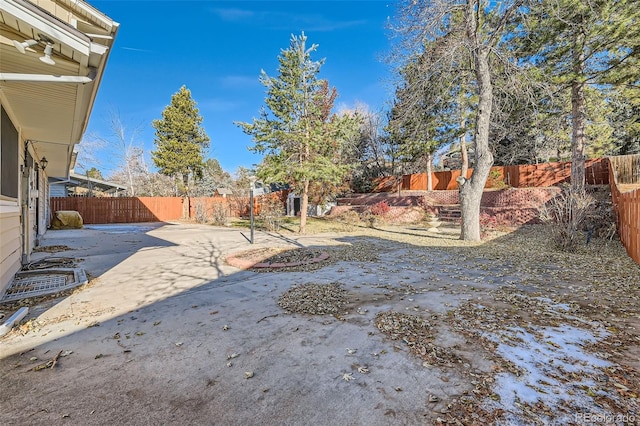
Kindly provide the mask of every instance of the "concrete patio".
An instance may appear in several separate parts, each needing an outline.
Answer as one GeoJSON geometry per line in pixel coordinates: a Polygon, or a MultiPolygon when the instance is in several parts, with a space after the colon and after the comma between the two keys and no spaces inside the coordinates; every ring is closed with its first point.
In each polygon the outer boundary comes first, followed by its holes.
{"type": "Polygon", "coordinates": [[[571,304],[561,305],[563,282],[548,284],[545,299],[517,288],[519,300],[566,324],[562,329],[549,329],[545,322],[514,334],[515,327],[494,330],[492,335],[518,346],[498,346],[490,352],[466,332],[494,323],[488,320],[465,322],[463,307],[486,314],[499,306],[495,295],[524,280],[522,273],[508,268],[491,269],[486,262],[457,252],[393,240],[402,235],[420,241],[430,238],[424,230],[405,228],[374,231],[370,235],[338,234],[287,236],[257,232],[253,247],[238,229],[166,222],[161,224],[88,226],[84,229],[47,232],[43,245],[67,245],[70,249],[52,255],[73,257],[92,279],[88,285],[70,295],[31,307],[27,323],[0,340],[0,373],[4,378],[0,394],[3,404],[0,423],[8,425],[48,424],[179,424],[270,425],[343,424],[362,425],[431,424],[458,413],[452,410],[481,387],[476,378],[496,380],[488,389],[500,399],[481,399],[477,407],[504,415],[508,424],[526,424],[530,417],[514,403],[540,397],[556,414],[535,414],[566,423],[578,413],[607,413],[580,388],[613,362],[583,351],[585,345],[605,339],[608,332],[594,320],[582,329],[571,304]],[[314,271],[259,271],[238,269],[224,263],[225,255],[257,247],[313,247],[330,252],[338,246],[352,247],[356,252],[369,251],[370,261],[330,261],[314,271]],[[376,327],[376,314],[391,311],[423,317],[429,322],[434,347],[460,361],[436,366],[412,354],[409,342],[393,340],[376,327]],[[277,299],[294,285],[338,283],[349,292],[349,304],[340,316],[285,313],[277,299]],[[559,343],[543,355],[559,364],[569,358],[578,363],[579,380],[565,383],[546,379],[551,391],[531,394],[527,374],[517,379],[501,366],[506,358],[523,371],[535,369],[516,354],[540,352],[538,337],[559,343]],[[54,359],[55,366],[34,371],[39,364],[54,359]]]}

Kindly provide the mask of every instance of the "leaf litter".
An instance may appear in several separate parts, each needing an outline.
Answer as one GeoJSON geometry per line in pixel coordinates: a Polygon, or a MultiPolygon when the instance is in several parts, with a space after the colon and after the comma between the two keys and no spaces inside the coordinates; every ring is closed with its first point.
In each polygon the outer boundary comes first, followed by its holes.
{"type": "Polygon", "coordinates": [[[295,286],[283,293],[280,297],[278,301],[279,306],[288,312],[292,312],[315,315],[331,315],[338,316],[342,309],[348,302],[348,292],[338,283],[323,284],[309,283],[295,286]]]}
{"type": "MultiPolygon", "coordinates": [[[[392,294],[416,295],[428,291],[445,291],[469,300],[439,316],[410,315],[392,311],[377,313],[374,323],[377,329],[392,340],[400,341],[428,366],[443,367],[461,366],[473,388],[438,405],[440,415],[433,420],[433,424],[575,424],[576,413],[604,416],[615,414],[640,415],[640,376],[637,369],[626,364],[625,350],[639,345],[638,329],[640,313],[640,266],[631,261],[618,241],[599,241],[570,254],[550,248],[544,226],[526,226],[512,234],[495,232],[492,239],[481,243],[467,243],[453,239],[397,233],[390,237],[385,230],[365,230],[364,234],[388,240],[390,248],[410,247],[410,256],[398,260],[394,267],[375,263],[372,268],[387,268],[390,274],[409,269],[432,273],[421,289],[398,280],[389,284],[373,286],[388,288],[390,300],[392,294]],[[437,323],[446,323],[449,331],[469,338],[494,363],[490,372],[474,369],[456,347],[437,346],[437,323]],[[477,299],[469,295],[482,294],[477,299]]],[[[299,312],[314,314],[334,313],[348,302],[343,299],[333,310],[319,309],[328,300],[316,286],[315,292],[303,291],[304,285],[294,287],[282,296],[278,304],[291,312],[295,309],[286,300],[301,307],[299,312]]],[[[341,247],[343,260],[349,261],[352,253],[355,262],[365,252],[363,261],[376,262],[386,245],[360,239],[360,247],[341,247]]],[[[426,398],[431,405],[438,401],[434,398],[426,398]]],[[[332,289],[340,288],[340,283],[332,283],[332,289]]]]}
{"type": "MultiPolygon", "coordinates": [[[[626,351],[640,345],[640,266],[631,261],[618,241],[597,242],[574,253],[557,252],[550,245],[543,226],[526,226],[513,233],[492,233],[492,239],[479,243],[468,243],[450,238],[394,232],[383,229],[363,229],[355,243],[323,248],[331,257],[319,264],[301,265],[285,271],[313,271],[339,261],[371,265],[371,273],[382,267],[397,280],[372,286],[390,289],[390,295],[418,295],[434,291],[463,296],[463,302],[440,315],[418,314],[412,315],[391,311],[379,313],[374,322],[376,328],[390,339],[407,346],[410,353],[435,368],[462,367],[472,389],[443,399],[430,395],[424,402],[439,409],[435,424],[573,424],[575,412],[609,415],[618,413],[639,416],[640,375],[636,366],[630,364],[626,351]],[[493,364],[491,372],[474,369],[456,348],[436,345],[444,324],[450,332],[468,338],[493,364]],[[404,270],[423,271],[423,282],[416,286],[402,282],[404,270]],[[379,261],[386,250],[407,250],[392,266],[379,261]]],[[[330,284],[304,284],[294,286],[280,297],[278,304],[287,311],[313,315],[339,315],[354,294],[338,281],[330,284]]],[[[295,261],[318,253],[318,249],[269,252],[275,261],[295,261]]]]}

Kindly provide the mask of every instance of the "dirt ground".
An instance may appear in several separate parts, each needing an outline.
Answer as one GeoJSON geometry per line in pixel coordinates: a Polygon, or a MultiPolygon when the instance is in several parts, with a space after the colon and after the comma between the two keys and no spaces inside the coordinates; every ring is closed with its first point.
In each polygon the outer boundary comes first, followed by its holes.
{"type": "Polygon", "coordinates": [[[459,242],[454,230],[436,234],[414,226],[381,226],[377,229],[356,228],[310,235],[257,232],[252,246],[239,229],[174,223],[121,226],[88,226],[80,230],[48,231],[43,244],[61,251],[43,249],[39,257],[70,257],[92,277],[89,284],[56,298],[42,298],[0,306],[0,311],[7,317],[22,304],[31,308],[22,324],[0,340],[0,425],[159,425],[300,425],[559,424],[640,424],[640,270],[617,241],[595,241],[578,253],[555,252],[543,226],[524,227],[512,232],[495,232],[490,240],[474,244],[459,242]],[[298,262],[325,252],[329,258],[313,264],[274,268],[238,269],[224,261],[230,253],[239,257],[256,248],[281,248],[272,263],[298,262]]]}

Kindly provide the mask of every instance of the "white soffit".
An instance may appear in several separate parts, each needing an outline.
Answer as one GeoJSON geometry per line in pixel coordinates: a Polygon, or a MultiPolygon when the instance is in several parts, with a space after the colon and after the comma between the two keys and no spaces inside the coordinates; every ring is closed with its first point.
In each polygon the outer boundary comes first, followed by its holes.
{"type": "Polygon", "coordinates": [[[89,55],[91,51],[91,39],[78,31],[71,32],[66,28],[61,28],[62,22],[58,24],[54,22],[55,18],[47,15],[46,13],[39,10],[33,5],[28,6],[25,2],[14,0],[2,0],[2,7],[0,11],[2,15],[2,21],[8,26],[21,33],[30,33],[31,38],[37,39],[38,32],[41,32],[60,44],[67,46],[85,56],[89,55]]]}

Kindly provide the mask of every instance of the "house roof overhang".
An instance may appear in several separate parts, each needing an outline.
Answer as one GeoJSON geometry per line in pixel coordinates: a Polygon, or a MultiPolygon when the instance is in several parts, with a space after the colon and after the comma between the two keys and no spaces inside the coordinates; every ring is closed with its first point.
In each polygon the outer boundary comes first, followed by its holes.
{"type": "Polygon", "coordinates": [[[27,0],[3,0],[0,4],[0,100],[24,139],[29,142],[37,158],[47,157],[48,163],[46,171],[49,176],[68,177],[72,166],[74,146],[79,143],[87,127],[90,115],[104,71],[119,25],[83,1],[71,0],[40,0],[37,5],[27,0]],[[40,61],[47,40],[52,43],[54,66],[40,61]],[[14,47],[13,40],[19,42],[34,40],[41,42],[26,49],[24,55],[14,47]]]}
{"type": "Polygon", "coordinates": [[[71,172],[70,174],[71,184],[78,187],[85,188],[90,188],[98,190],[109,193],[116,193],[120,191],[126,191],[127,187],[114,182],[106,181],[99,179],[94,178],[84,175],[78,174],[71,172]]]}

